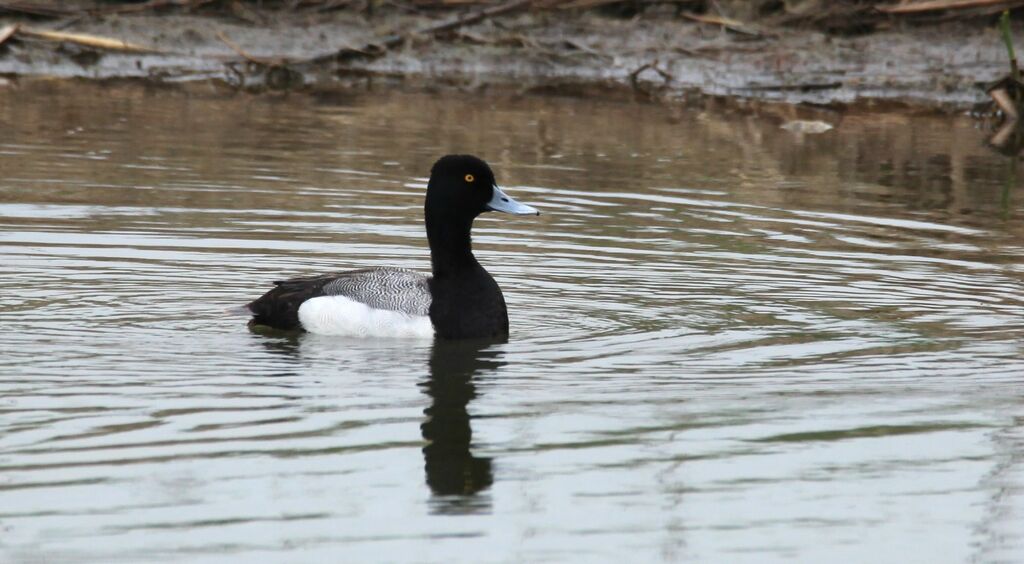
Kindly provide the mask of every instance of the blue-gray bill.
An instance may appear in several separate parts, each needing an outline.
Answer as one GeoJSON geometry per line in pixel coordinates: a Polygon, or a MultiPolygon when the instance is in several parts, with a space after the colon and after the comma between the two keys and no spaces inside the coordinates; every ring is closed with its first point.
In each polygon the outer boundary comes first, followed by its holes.
{"type": "Polygon", "coordinates": [[[515,200],[506,194],[496,185],[493,188],[493,196],[486,206],[489,211],[496,211],[518,215],[540,215],[539,211],[531,206],[520,203],[515,200]]]}

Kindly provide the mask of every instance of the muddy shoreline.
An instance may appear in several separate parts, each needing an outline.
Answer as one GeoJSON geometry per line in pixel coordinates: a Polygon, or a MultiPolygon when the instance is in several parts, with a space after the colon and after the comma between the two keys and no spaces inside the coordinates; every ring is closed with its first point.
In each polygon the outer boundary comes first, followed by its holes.
{"type": "Polygon", "coordinates": [[[214,14],[129,14],[98,16],[59,21],[0,16],[0,29],[11,25],[112,38],[145,47],[149,52],[123,52],[67,42],[17,35],[0,45],[0,84],[11,85],[24,78],[136,79],[159,83],[206,81],[254,90],[333,89],[371,80],[397,83],[412,88],[505,89],[604,96],[633,96],[669,100],[705,96],[839,107],[888,104],[961,112],[988,100],[981,86],[1007,72],[1006,52],[991,21],[976,20],[925,25],[899,25],[857,37],[834,37],[818,31],[774,27],[750,36],[656,12],[627,20],[589,12],[572,15],[535,11],[506,14],[429,37],[408,33],[456,17],[459,13],[409,15],[397,11],[369,16],[349,10],[315,15],[279,11],[260,25],[214,14]],[[360,49],[388,37],[401,37],[401,43],[381,54],[363,56],[360,49]]]}

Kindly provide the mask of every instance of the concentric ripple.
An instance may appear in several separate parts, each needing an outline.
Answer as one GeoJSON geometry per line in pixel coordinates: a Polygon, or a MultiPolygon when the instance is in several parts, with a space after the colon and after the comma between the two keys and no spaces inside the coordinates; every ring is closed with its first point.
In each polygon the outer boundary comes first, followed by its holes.
{"type": "Polygon", "coordinates": [[[788,110],[765,110],[757,115],[556,98],[363,93],[283,98],[41,82],[0,90],[0,365],[0,562],[727,561],[1009,562],[1024,559],[1024,206],[1014,165],[984,146],[984,133],[964,118],[815,113],[837,127],[818,137],[778,129],[788,110]],[[389,342],[251,333],[233,310],[282,277],[382,264],[425,270],[429,265],[421,219],[425,176],[437,155],[474,152],[490,160],[507,192],[543,211],[539,218],[482,217],[473,232],[477,255],[505,289],[513,330],[508,343],[389,342]]]}

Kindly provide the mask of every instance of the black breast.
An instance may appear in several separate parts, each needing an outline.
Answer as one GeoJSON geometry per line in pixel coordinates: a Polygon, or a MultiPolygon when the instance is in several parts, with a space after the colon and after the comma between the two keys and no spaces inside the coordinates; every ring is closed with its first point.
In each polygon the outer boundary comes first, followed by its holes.
{"type": "Polygon", "coordinates": [[[435,276],[430,280],[430,288],[433,299],[430,309],[430,317],[438,337],[448,339],[456,339],[486,337],[508,337],[509,325],[506,306],[501,290],[492,276],[478,264],[471,268],[441,275],[435,272],[435,276]]]}

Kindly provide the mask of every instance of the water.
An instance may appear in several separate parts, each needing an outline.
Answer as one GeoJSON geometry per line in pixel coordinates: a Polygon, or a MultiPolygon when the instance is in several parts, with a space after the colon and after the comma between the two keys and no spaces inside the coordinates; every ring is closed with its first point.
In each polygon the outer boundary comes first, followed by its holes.
{"type": "Polygon", "coordinates": [[[757,113],[506,95],[413,94],[384,91],[260,98],[198,87],[182,90],[35,81],[0,90],[0,551],[2,562],[721,561],[1021,562],[1024,555],[1024,198],[1010,162],[984,146],[985,134],[970,119],[881,113],[817,114],[838,126],[823,135],[799,135],[778,128],[793,111],[767,108],[757,113]],[[484,217],[474,231],[478,256],[504,288],[513,327],[509,343],[441,344],[256,334],[229,312],[281,277],[374,265],[428,268],[421,212],[425,175],[439,154],[470,151],[489,159],[509,194],[543,211],[541,218],[484,217]]]}

